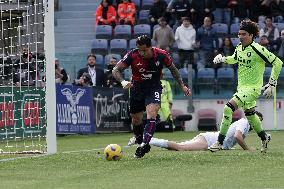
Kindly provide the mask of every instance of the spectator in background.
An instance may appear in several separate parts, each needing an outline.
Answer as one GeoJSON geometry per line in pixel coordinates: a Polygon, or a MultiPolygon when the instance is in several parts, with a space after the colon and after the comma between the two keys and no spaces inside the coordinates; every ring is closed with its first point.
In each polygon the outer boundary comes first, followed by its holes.
{"type": "Polygon", "coordinates": [[[259,44],[267,48],[270,52],[274,53],[275,52],[275,48],[274,50],[273,45],[271,45],[273,42],[270,43],[267,36],[266,35],[262,35],[260,38],[259,44]]]}
{"type": "Polygon", "coordinates": [[[96,11],[95,17],[96,15],[96,21],[97,25],[110,25],[114,28],[116,24],[116,11],[114,7],[110,4],[109,0],[102,0],[102,1],[96,11]]]}
{"type": "Polygon", "coordinates": [[[190,13],[191,5],[189,1],[187,0],[177,0],[173,2],[171,11],[175,16],[175,20],[176,18],[175,24],[176,26],[180,26],[183,21],[182,20],[183,17],[187,17],[189,18],[191,17],[190,13]]]}
{"type": "Polygon", "coordinates": [[[208,67],[212,67],[212,64],[213,56],[218,53],[219,43],[216,32],[212,27],[212,22],[210,17],[205,17],[204,20],[204,24],[198,29],[197,34],[196,40],[197,42],[197,46],[199,49],[199,59],[197,63],[198,70],[200,68],[208,67]]]}
{"type": "Polygon", "coordinates": [[[121,83],[114,78],[112,74],[112,71],[115,66],[117,63],[117,59],[114,57],[113,56],[110,60],[110,62],[107,66],[106,77],[106,86],[110,88],[115,87],[122,87],[121,83]]]}
{"type": "Polygon", "coordinates": [[[274,41],[274,45],[275,43],[277,47],[276,48],[276,53],[275,53],[283,62],[284,60],[284,29],[282,29],[281,32],[280,37],[279,37],[274,41]]]}
{"type": "Polygon", "coordinates": [[[260,31],[259,35],[260,37],[264,35],[266,35],[269,41],[271,41],[276,40],[279,36],[279,30],[275,27],[273,26],[272,21],[272,17],[266,17],[265,22],[265,28],[261,28],[260,31]]]}
{"type": "Polygon", "coordinates": [[[174,33],[171,27],[167,25],[167,22],[165,18],[163,17],[162,16],[159,20],[159,27],[156,28],[153,33],[153,40],[156,41],[157,45],[157,47],[167,51],[170,52],[170,49],[173,44],[175,39],[174,38],[174,33]]]}
{"type": "Polygon", "coordinates": [[[63,84],[65,84],[68,79],[68,76],[65,69],[61,67],[58,59],[56,57],[55,62],[55,79],[56,83],[63,84]]]}
{"type": "MultiPolygon", "coordinates": [[[[222,45],[220,49],[219,47],[219,53],[223,55],[224,56],[229,56],[233,55],[235,47],[234,49],[234,47],[230,38],[231,37],[224,37],[222,41],[222,45]]],[[[230,67],[232,66],[228,64],[224,64],[223,62],[222,67],[230,67]]]]}
{"type": "Polygon", "coordinates": [[[192,22],[195,27],[195,28],[199,28],[202,24],[205,17],[210,17],[210,18],[212,22],[214,17],[212,13],[213,12],[215,8],[214,6],[214,2],[211,0],[192,0],[191,4],[191,8],[192,7],[190,11],[192,15],[192,22]]]}
{"type": "Polygon", "coordinates": [[[78,86],[86,87],[90,87],[93,86],[92,80],[90,74],[86,72],[84,72],[80,77],[79,79],[75,79],[73,83],[73,85],[78,86]]]}
{"type": "Polygon", "coordinates": [[[162,0],[154,0],[154,4],[153,5],[150,9],[149,15],[149,19],[151,28],[151,31],[153,31],[153,27],[157,24],[158,24],[158,20],[160,17],[164,17],[165,16],[165,12],[167,7],[167,5],[166,1],[162,0]]]}
{"type": "Polygon", "coordinates": [[[270,5],[270,8],[272,17],[274,17],[274,22],[283,23],[284,21],[284,0],[273,0],[270,5]]]}
{"type": "Polygon", "coordinates": [[[180,60],[180,68],[187,67],[186,61],[188,61],[188,63],[194,65],[194,52],[196,36],[196,31],[193,27],[188,17],[184,17],[182,23],[182,25],[177,28],[175,34],[175,39],[178,47],[178,51],[180,60]]]}
{"type": "Polygon", "coordinates": [[[228,6],[228,1],[230,0],[214,0],[215,5],[216,9],[213,11],[214,19],[215,23],[225,23],[229,26],[230,26],[231,20],[231,10],[228,6]]]}
{"type": "Polygon", "coordinates": [[[13,64],[13,81],[16,86],[36,86],[36,82],[38,79],[36,64],[35,60],[32,55],[32,54],[27,46],[22,48],[22,53],[21,53],[19,58],[17,58],[13,64]]]}
{"type": "Polygon", "coordinates": [[[135,23],[135,17],[136,11],[135,4],[131,1],[133,0],[123,0],[123,2],[118,5],[118,11],[117,9],[118,17],[119,24],[124,25],[122,24],[132,25],[132,27],[135,23]]]}
{"type": "Polygon", "coordinates": [[[102,87],[105,86],[105,75],[103,70],[95,66],[96,64],[96,56],[93,54],[89,54],[87,57],[87,67],[80,69],[77,74],[77,79],[81,79],[80,78],[85,72],[89,74],[91,78],[93,86],[98,86],[102,87]]]}

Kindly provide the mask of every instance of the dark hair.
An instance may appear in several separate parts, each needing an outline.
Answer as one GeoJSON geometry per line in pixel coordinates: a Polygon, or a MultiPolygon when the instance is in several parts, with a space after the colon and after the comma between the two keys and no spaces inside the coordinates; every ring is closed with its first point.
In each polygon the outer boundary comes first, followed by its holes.
{"type": "Polygon", "coordinates": [[[182,21],[187,21],[191,22],[190,18],[188,17],[182,17],[182,21]]]}
{"type": "Polygon", "coordinates": [[[88,54],[87,59],[87,61],[90,57],[94,57],[96,61],[96,56],[93,54],[88,54]]]}
{"type": "Polygon", "coordinates": [[[113,59],[117,61],[117,58],[115,57],[111,57],[111,59],[113,59]]]}
{"type": "Polygon", "coordinates": [[[249,19],[244,19],[246,20],[241,21],[240,28],[240,30],[244,30],[248,32],[248,33],[253,35],[253,38],[257,37],[259,34],[259,30],[257,24],[249,19]]]}
{"type": "Polygon", "coordinates": [[[259,118],[262,122],[263,119],[263,114],[257,111],[255,111],[255,113],[259,118]]]}
{"type": "Polygon", "coordinates": [[[146,35],[142,35],[138,37],[136,43],[136,45],[141,45],[139,46],[146,45],[146,47],[151,47],[152,46],[151,42],[151,38],[146,35]]]}
{"type": "Polygon", "coordinates": [[[87,83],[92,83],[92,80],[90,74],[86,72],[85,72],[81,75],[85,77],[84,82],[87,83]]]}

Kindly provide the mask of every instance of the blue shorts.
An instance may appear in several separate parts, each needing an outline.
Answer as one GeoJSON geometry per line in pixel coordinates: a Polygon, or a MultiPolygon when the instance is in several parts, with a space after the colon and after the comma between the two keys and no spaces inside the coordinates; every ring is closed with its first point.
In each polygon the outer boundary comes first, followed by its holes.
{"type": "Polygon", "coordinates": [[[162,88],[161,84],[154,84],[151,86],[147,86],[139,84],[134,84],[134,85],[130,90],[130,113],[134,114],[135,113],[143,112],[146,110],[146,106],[152,103],[156,104],[160,104],[161,102],[161,98],[162,88]]]}

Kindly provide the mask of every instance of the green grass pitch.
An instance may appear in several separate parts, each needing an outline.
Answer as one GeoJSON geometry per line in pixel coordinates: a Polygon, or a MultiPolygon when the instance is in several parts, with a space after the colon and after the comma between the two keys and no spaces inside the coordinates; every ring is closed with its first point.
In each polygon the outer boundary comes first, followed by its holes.
{"type": "MultiPolygon", "coordinates": [[[[238,145],[235,150],[212,153],[210,151],[190,152],[178,152],[152,147],[151,152],[147,154],[141,159],[135,159],[133,155],[135,151],[135,147],[125,147],[129,139],[132,135],[130,133],[118,134],[100,134],[85,136],[67,136],[58,138],[58,153],[54,155],[38,157],[23,158],[9,161],[5,161],[13,156],[0,156],[0,176],[1,180],[0,185],[0,189],[114,189],[216,189],[277,189],[284,188],[284,146],[283,137],[284,131],[271,131],[272,137],[267,154],[261,154],[259,150],[254,152],[242,151],[238,145]],[[123,147],[124,157],[119,161],[105,161],[103,154],[103,150],[95,150],[102,148],[111,143],[115,143],[119,144],[123,147]]],[[[155,137],[181,141],[191,138],[197,134],[196,132],[175,132],[173,133],[156,133],[155,137]]],[[[249,145],[258,148],[260,147],[260,141],[255,133],[251,133],[246,140],[249,145]]]]}

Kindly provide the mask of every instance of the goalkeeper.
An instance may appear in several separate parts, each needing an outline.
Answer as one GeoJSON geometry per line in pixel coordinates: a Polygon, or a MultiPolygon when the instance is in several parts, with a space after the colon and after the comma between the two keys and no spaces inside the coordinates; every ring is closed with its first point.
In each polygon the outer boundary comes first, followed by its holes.
{"type": "Polygon", "coordinates": [[[238,44],[233,55],[224,57],[219,53],[213,60],[214,64],[222,63],[223,62],[229,64],[238,64],[238,83],[237,92],[234,94],[232,99],[225,105],[218,140],[210,146],[210,150],[213,152],[220,150],[232,120],[232,113],[239,108],[243,108],[248,121],[262,141],[261,152],[265,153],[267,150],[267,145],[271,138],[270,134],[268,134],[263,130],[260,119],[258,117],[255,112],[256,103],[256,99],[260,96],[261,90],[264,90],[263,94],[267,99],[274,95],[276,84],[277,86],[277,80],[283,64],[281,60],[272,53],[270,52],[264,47],[254,42],[253,39],[258,36],[259,31],[257,25],[248,19],[241,22],[238,36],[240,40],[240,44],[238,44]],[[269,81],[270,82],[263,87],[263,76],[265,68],[265,63],[269,63],[273,66],[269,81]]]}

